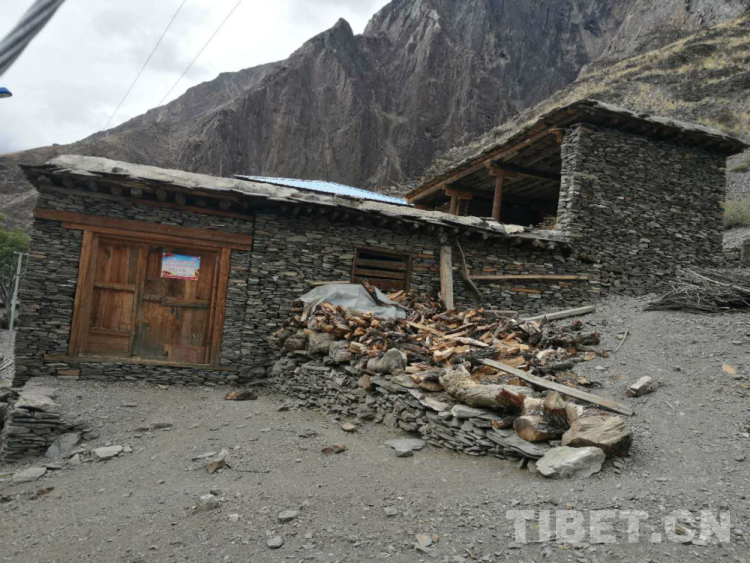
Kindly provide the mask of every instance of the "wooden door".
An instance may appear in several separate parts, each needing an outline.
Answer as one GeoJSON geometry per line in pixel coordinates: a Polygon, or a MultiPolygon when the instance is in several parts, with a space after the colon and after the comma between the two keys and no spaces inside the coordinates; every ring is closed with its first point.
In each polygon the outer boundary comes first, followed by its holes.
{"type": "Polygon", "coordinates": [[[90,299],[86,302],[88,319],[81,343],[82,354],[121,357],[130,355],[130,342],[133,324],[136,284],[138,280],[140,244],[104,237],[94,237],[92,253],[95,258],[91,263],[92,273],[90,277],[90,299]]]}
{"type": "Polygon", "coordinates": [[[199,364],[210,363],[214,297],[217,283],[219,252],[215,250],[201,249],[174,246],[148,245],[146,255],[145,271],[138,291],[140,295],[134,335],[133,355],[140,358],[199,364]],[[170,278],[164,275],[162,266],[165,256],[176,255],[200,259],[200,266],[195,280],[170,278]]]}

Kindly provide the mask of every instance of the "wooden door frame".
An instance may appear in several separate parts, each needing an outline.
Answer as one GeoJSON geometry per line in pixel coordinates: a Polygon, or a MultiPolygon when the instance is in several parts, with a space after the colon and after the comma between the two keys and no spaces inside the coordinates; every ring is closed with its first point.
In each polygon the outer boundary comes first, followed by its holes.
{"type": "MultiPolygon", "coordinates": [[[[95,225],[82,223],[63,225],[67,228],[83,231],[79,261],[79,268],[68,350],[68,356],[72,358],[82,357],[81,352],[91,312],[98,242],[100,236],[117,238],[126,242],[141,244],[137,263],[138,271],[134,298],[132,331],[130,341],[130,349],[132,354],[136,322],[142,309],[142,298],[145,279],[145,262],[149,245],[171,245],[188,249],[193,248],[216,253],[217,262],[211,288],[211,305],[209,311],[208,343],[207,364],[190,364],[183,362],[159,362],[159,365],[218,367],[220,359],[232,247],[236,249],[236,244],[202,240],[197,238],[202,231],[193,229],[193,237],[180,238],[168,235],[107,228],[95,225]]],[[[126,360],[130,363],[136,363],[142,359],[130,357],[126,358],[100,356],[92,356],[104,361],[116,362],[126,360]]],[[[148,360],[143,360],[144,364],[153,363],[148,360]]]]}

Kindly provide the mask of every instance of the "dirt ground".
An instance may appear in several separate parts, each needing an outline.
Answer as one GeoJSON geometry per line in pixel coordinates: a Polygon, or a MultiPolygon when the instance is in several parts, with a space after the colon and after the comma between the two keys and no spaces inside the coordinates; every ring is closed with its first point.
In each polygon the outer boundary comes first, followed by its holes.
{"type": "MultiPolygon", "coordinates": [[[[750,314],[730,314],[712,317],[642,311],[643,300],[608,301],[584,321],[603,334],[603,348],[614,349],[617,333],[629,332],[619,352],[583,365],[576,370],[602,386],[591,391],[630,405],[637,414],[628,420],[634,430],[634,446],[620,473],[608,462],[600,474],[583,480],[547,481],[510,461],[471,457],[429,447],[411,457],[399,458],[383,443],[399,434],[388,428],[365,423],[355,435],[342,432],[339,421],[323,413],[284,408],[286,398],[263,391],[257,402],[224,402],[225,389],[162,387],[145,384],[101,384],[90,382],[55,382],[64,411],[92,423],[100,437],[83,446],[123,445],[134,449],[109,461],[53,469],[35,483],[12,484],[8,476],[21,468],[45,463],[39,460],[0,468],[0,562],[136,562],[395,561],[624,562],[749,561],[750,548],[750,314]],[[630,544],[625,526],[614,524],[616,543],[595,543],[589,535],[579,543],[556,541],[521,543],[514,535],[514,521],[507,518],[507,510],[585,511],[594,510],[640,510],[648,513],[639,541],[630,544]],[[677,509],[730,511],[730,542],[698,545],[655,540],[655,532],[664,537],[664,517],[677,509]],[[227,447],[231,468],[211,475],[195,456],[227,447]],[[644,374],[663,383],[655,393],[636,399],[625,398],[625,387],[644,374]],[[218,509],[196,510],[197,499],[211,490],[223,499],[218,509]],[[437,542],[422,551],[415,549],[417,534],[437,535],[437,542]],[[332,443],[344,443],[347,452],[325,456],[320,449],[332,443]],[[300,514],[288,524],[277,521],[279,511],[297,509],[300,514]],[[283,547],[271,550],[266,543],[274,535],[283,537],[283,547]],[[148,431],[141,428],[159,422],[172,423],[170,428],[148,431]],[[738,367],[736,376],[722,372],[723,363],[738,367]],[[44,486],[55,489],[34,499],[29,496],[44,486]],[[319,432],[315,437],[301,437],[309,428],[319,432]],[[385,508],[396,508],[396,514],[388,517],[385,508]]],[[[539,538],[533,522],[528,522],[528,541],[539,538]]]]}

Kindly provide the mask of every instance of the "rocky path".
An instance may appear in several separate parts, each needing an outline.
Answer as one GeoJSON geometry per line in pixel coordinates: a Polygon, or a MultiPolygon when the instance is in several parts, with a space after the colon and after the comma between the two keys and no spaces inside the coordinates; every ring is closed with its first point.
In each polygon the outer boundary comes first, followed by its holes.
{"type": "MultiPolygon", "coordinates": [[[[13,483],[11,474],[43,461],[0,467],[0,561],[126,561],[246,562],[251,561],[538,561],[614,562],[748,561],[750,554],[750,314],[701,317],[671,313],[642,313],[642,301],[610,301],[585,321],[604,335],[604,347],[617,346],[616,334],[629,333],[619,353],[579,366],[578,371],[602,386],[592,390],[630,404],[638,414],[629,420],[636,435],[632,455],[620,469],[608,462],[601,473],[585,480],[548,481],[508,461],[454,454],[428,446],[411,457],[398,457],[384,442],[399,436],[385,426],[363,425],[354,433],[343,432],[341,422],[318,412],[286,410],[285,398],[262,392],[258,401],[224,402],[225,389],[160,388],[152,385],[57,382],[61,407],[90,422],[99,436],[82,447],[124,446],[125,450],[111,460],[77,465],[62,463],[34,482],[13,483]],[[679,509],[730,513],[729,541],[678,543],[668,538],[663,519],[679,509]],[[528,511],[535,520],[551,511],[553,537],[559,534],[554,522],[581,514],[587,532],[580,541],[520,542],[509,511],[528,511]],[[590,517],[620,510],[645,511],[640,538],[630,544],[623,514],[617,513],[610,544],[589,532],[590,517]],[[656,392],[637,399],[625,398],[625,388],[644,374],[663,383],[656,392]],[[208,474],[204,455],[226,449],[229,467],[208,474]],[[335,443],[347,446],[343,453],[326,455],[320,450],[335,443]],[[722,370],[724,365],[736,367],[736,375],[722,370]]],[[[533,520],[525,526],[528,541],[539,539],[539,528],[533,520]]],[[[678,529],[675,539],[688,539],[691,531],[678,529]]]]}

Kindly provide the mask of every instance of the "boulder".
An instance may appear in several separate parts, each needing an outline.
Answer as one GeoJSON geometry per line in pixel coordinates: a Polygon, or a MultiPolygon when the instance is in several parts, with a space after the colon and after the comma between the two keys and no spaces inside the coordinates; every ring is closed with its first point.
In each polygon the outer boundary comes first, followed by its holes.
{"type": "Polygon", "coordinates": [[[309,352],[313,354],[329,354],[330,348],[335,339],[334,335],[327,333],[313,333],[308,336],[307,344],[309,352]]]}
{"type": "Polygon", "coordinates": [[[595,447],[601,449],[608,457],[625,454],[629,449],[632,443],[632,433],[630,428],[620,417],[610,416],[594,416],[576,419],[568,431],[563,435],[562,445],[576,448],[589,447],[595,447]]]}
{"type": "Polygon", "coordinates": [[[567,447],[557,447],[550,450],[540,459],[536,463],[536,468],[539,473],[548,478],[588,477],[600,471],[606,456],[601,449],[594,447],[583,447],[579,448],[567,447]]]}
{"type": "Polygon", "coordinates": [[[367,365],[367,369],[382,374],[390,374],[398,370],[406,369],[407,361],[406,355],[402,351],[392,348],[385,353],[381,358],[373,358],[368,361],[367,365]]]}

